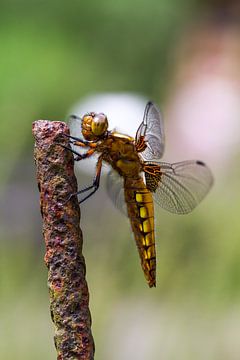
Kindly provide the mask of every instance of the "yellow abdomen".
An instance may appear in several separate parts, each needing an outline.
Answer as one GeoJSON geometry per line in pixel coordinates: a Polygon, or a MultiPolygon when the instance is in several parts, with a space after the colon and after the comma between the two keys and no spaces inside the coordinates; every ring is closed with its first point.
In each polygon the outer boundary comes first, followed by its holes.
{"type": "Polygon", "coordinates": [[[131,224],[132,229],[138,249],[141,261],[143,271],[150,287],[156,286],[156,253],[155,248],[154,225],[154,211],[152,195],[150,191],[146,187],[142,179],[138,179],[124,178],[125,199],[127,206],[128,214],[131,224]]]}

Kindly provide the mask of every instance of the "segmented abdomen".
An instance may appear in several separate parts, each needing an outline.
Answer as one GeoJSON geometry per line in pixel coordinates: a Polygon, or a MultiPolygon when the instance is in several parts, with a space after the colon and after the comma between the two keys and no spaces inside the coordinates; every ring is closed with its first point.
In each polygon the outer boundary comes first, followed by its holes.
{"type": "Polygon", "coordinates": [[[125,178],[124,181],[125,199],[127,206],[128,214],[140,256],[142,268],[146,278],[150,287],[156,286],[156,253],[155,249],[154,226],[154,212],[152,194],[146,187],[142,179],[135,179],[125,178]]]}

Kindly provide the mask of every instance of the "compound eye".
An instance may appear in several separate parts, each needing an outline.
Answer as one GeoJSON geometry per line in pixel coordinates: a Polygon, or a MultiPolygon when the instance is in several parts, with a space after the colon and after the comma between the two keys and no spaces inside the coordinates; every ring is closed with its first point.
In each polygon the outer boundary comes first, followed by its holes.
{"type": "Polygon", "coordinates": [[[84,115],[82,119],[82,123],[83,123],[85,127],[87,127],[91,128],[91,125],[93,118],[91,115],[87,114],[85,115],[84,115]]]}
{"type": "Polygon", "coordinates": [[[103,135],[106,131],[108,127],[108,121],[106,115],[102,113],[99,113],[94,116],[92,123],[92,130],[93,134],[98,135],[103,135]]]}

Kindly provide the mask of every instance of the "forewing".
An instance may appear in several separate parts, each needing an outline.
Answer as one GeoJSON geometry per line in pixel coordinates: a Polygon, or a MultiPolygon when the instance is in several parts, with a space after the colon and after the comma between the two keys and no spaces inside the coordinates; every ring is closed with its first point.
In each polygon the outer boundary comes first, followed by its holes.
{"type": "MultiPolygon", "coordinates": [[[[82,134],[81,130],[82,130],[81,120],[82,122],[81,118],[75,115],[70,115],[68,119],[68,123],[70,130],[70,135],[81,139],[82,138],[82,134]]],[[[86,151],[84,149],[76,145],[71,144],[72,149],[76,151],[81,154],[82,154],[86,151]]],[[[77,166],[75,167],[80,168],[80,165],[78,164],[75,165],[77,166]]]]}
{"type": "Polygon", "coordinates": [[[143,136],[147,146],[145,150],[141,152],[141,156],[146,160],[160,159],[162,157],[164,150],[164,133],[162,116],[159,110],[156,105],[149,101],[146,106],[142,123],[140,125],[136,134],[135,142],[137,143],[141,136],[143,136]]]}
{"type": "Polygon", "coordinates": [[[68,119],[68,124],[70,128],[71,135],[80,138],[82,138],[82,124],[81,126],[82,119],[79,117],[75,115],[70,115],[68,119]]]}
{"type": "Polygon", "coordinates": [[[207,194],[213,183],[213,178],[210,170],[203,162],[194,160],[195,161],[187,161],[171,164],[160,162],[156,162],[146,163],[146,165],[158,166],[159,170],[155,175],[149,173],[145,173],[146,183],[147,188],[153,192],[155,202],[165,209],[173,213],[180,214],[185,214],[191,212],[207,194]]]}
{"type": "Polygon", "coordinates": [[[117,172],[114,170],[110,170],[107,176],[106,187],[107,185],[107,192],[117,209],[118,209],[126,216],[128,216],[127,210],[124,193],[123,178],[119,176],[117,172]]]}

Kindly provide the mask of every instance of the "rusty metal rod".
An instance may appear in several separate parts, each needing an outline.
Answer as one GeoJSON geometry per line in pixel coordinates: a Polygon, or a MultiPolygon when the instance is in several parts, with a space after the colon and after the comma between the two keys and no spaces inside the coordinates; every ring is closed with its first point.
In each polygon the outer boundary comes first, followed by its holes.
{"type": "Polygon", "coordinates": [[[86,270],[84,258],[82,254],[82,233],[79,226],[80,212],[77,196],[73,196],[68,202],[69,195],[77,191],[77,183],[74,173],[74,162],[72,153],[56,144],[69,145],[68,140],[62,133],[69,134],[69,129],[65,123],[54,121],[38,120],[33,123],[33,134],[35,138],[35,146],[34,155],[37,171],[37,178],[40,194],[40,203],[43,220],[43,234],[46,246],[45,262],[48,268],[48,284],[50,296],[50,306],[51,314],[55,327],[55,333],[54,337],[58,360],[78,359],[85,360],[94,360],[94,343],[91,331],[91,317],[89,309],[89,295],[87,283],[85,277],[86,270]]]}

